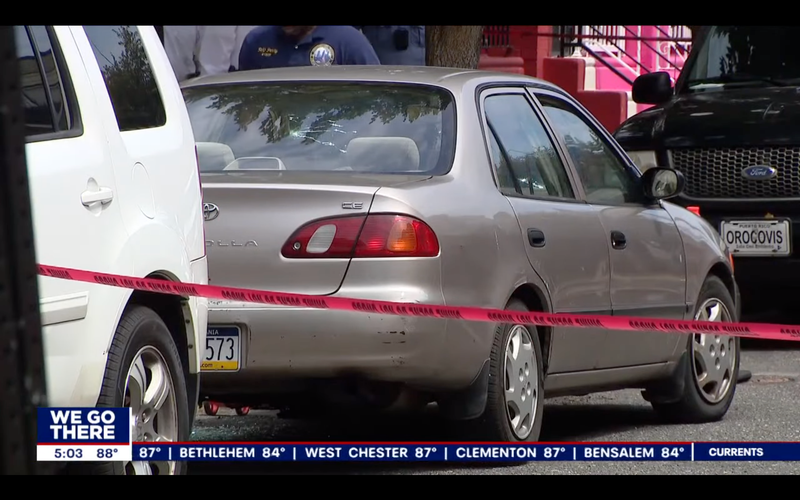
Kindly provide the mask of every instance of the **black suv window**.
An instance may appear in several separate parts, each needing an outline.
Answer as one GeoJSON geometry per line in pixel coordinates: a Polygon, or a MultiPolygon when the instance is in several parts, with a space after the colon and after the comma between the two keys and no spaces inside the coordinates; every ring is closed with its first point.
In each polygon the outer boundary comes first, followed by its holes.
{"type": "Polygon", "coordinates": [[[17,54],[20,64],[23,101],[25,116],[26,136],[31,137],[68,131],[76,126],[65,96],[65,87],[62,79],[61,68],[54,49],[55,45],[46,27],[37,25],[35,26],[14,26],[17,54]]]}
{"type": "Polygon", "coordinates": [[[702,38],[701,46],[695,47],[697,54],[691,62],[691,67],[683,68],[686,74],[686,83],[690,88],[700,84],[730,84],[735,85],[756,84],[781,86],[796,83],[800,78],[800,60],[797,56],[794,44],[786,41],[796,39],[800,32],[800,28],[793,26],[711,26],[706,37],[702,38]]]}
{"type": "Polygon", "coordinates": [[[105,81],[121,132],[159,127],[166,123],[166,113],[148,57],[140,34],[136,26],[124,25],[120,26],[83,26],[105,81]]]}

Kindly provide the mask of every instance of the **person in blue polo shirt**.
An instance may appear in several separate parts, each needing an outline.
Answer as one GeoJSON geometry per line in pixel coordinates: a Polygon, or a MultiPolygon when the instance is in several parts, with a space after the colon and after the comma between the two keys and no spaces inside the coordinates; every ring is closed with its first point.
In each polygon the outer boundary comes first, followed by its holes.
{"type": "Polygon", "coordinates": [[[380,65],[380,60],[366,37],[352,26],[259,26],[251,31],[245,38],[239,56],[239,71],[270,68],[306,66],[353,65],[380,65]]]}

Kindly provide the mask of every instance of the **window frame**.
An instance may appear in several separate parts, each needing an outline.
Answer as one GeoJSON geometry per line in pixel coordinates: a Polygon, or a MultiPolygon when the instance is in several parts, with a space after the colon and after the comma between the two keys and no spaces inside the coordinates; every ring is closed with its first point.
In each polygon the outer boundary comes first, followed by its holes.
{"type": "Polygon", "coordinates": [[[487,120],[487,144],[489,155],[490,164],[495,177],[495,183],[497,188],[503,195],[512,196],[522,196],[522,189],[513,169],[509,163],[507,152],[503,146],[498,141],[497,136],[493,128],[488,126],[487,120]],[[496,145],[508,171],[507,173],[512,179],[514,186],[511,188],[501,186],[500,178],[500,174],[494,164],[493,146],[496,145]]]}
{"type": "Polygon", "coordinates": [[[546,111],[537,96],[541,95],[554,100],[562,102],[570,106],[576,111],[576,115],[596,134],[603,140],[631,178],[639,192],[639,200],[631,202],[615,203],[589,201],[586,197],[586,192],[573,160],[567,149],[563,136],[552,126],[553,132],[557,137],[567,159],[576,176],[576,182],[581,185],[581,191],[584,195],[584,200],[589,204],[601,206],[650,206],[645,196],[642,185],[642,177],[641,173],[624,152],[621,147],[606,130],[599,121],[578,102],[567,95],[547,89],[528,86],[525,88],[546,116],[546,111]]]}
{"type": "Polygon", "coordinates": [[[51,25],[44,25],[47,34],[49,39],[56,68],[56,73],[61,90],[61,95],[64,108],[67,115],[67,122],[68,128],[64,130],[55,130],[58,124],[52,99],[51,86],[46,74],[39,49],[39,45],[29,25],[22,25],[31,44],[43,84],[49,108],[54,131],[46,133],[27,136],[25,138],[26,143],[32,143],[80,137],[84,132],[80,109],[59,39],[51,25]]]}
{"type": "MultiPolygon", "coordinates": [[[[544,201],[570,203],[585,203],[584,198],[583,186],[577,181],[577,173],[566,156],[559,139],[539,107],[538,102],[531,98],[524,85],[499,84],[484,86],[478,89],[478,110],[487,161],[496,188],[501,195],[508,197],[544,201]],[[485,102],[487,98],[498,95],[518,95],[524,98],[539,121],[557,154],[567,175],[568,181],[573,192],[573,197],[567,198],[549,195],[543,196],[512,192],[501,187],[497,171],[494,166],[491,150],[491,139],[490,134],[494,134],[489,126],[486,114],[485,102]]],[[[494,139],[499,143],[499,138],[494,139]]]]}

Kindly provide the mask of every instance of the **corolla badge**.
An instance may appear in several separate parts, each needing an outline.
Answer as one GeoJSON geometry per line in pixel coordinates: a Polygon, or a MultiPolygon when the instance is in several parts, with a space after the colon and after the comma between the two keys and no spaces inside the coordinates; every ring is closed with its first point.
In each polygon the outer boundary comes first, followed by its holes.
{"type": "Polygon", "coordinates": [[[774,178],[777,174],[777,169],[769,166],[763,165],[753,165],[755,166],[750,166],[742,170],[742,176],[747,179],[754,180],[768,180],[774,178]]]}
{"type": "Polygon", "coordinates": [[[203,203],[203,213],[205,221],[209,221],[213,220],[217,218],[219,214],[219,208],[215,204],[211,203],[203,203]]]}

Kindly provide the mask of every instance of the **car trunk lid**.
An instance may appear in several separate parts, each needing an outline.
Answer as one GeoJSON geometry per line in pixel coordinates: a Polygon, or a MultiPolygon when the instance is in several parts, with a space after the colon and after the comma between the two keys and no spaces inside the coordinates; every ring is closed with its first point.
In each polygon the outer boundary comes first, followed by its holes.
{"type": "Polygon", "coordinates": [[[336,292],[344,279],[350,259],[286,259],[281,254],[281,249],[294,232],[308,223],[326,217],[344,216],[368,213],[374,194],[381,188],[427,179],[430,176],[410,175],[352,174],[340,172],[282,172],[225,173],[202,174],[203,192],[207,210],[205,228],[210,283],[214,285],[239,287],[282,292],[324,295],[336,292]]]}

